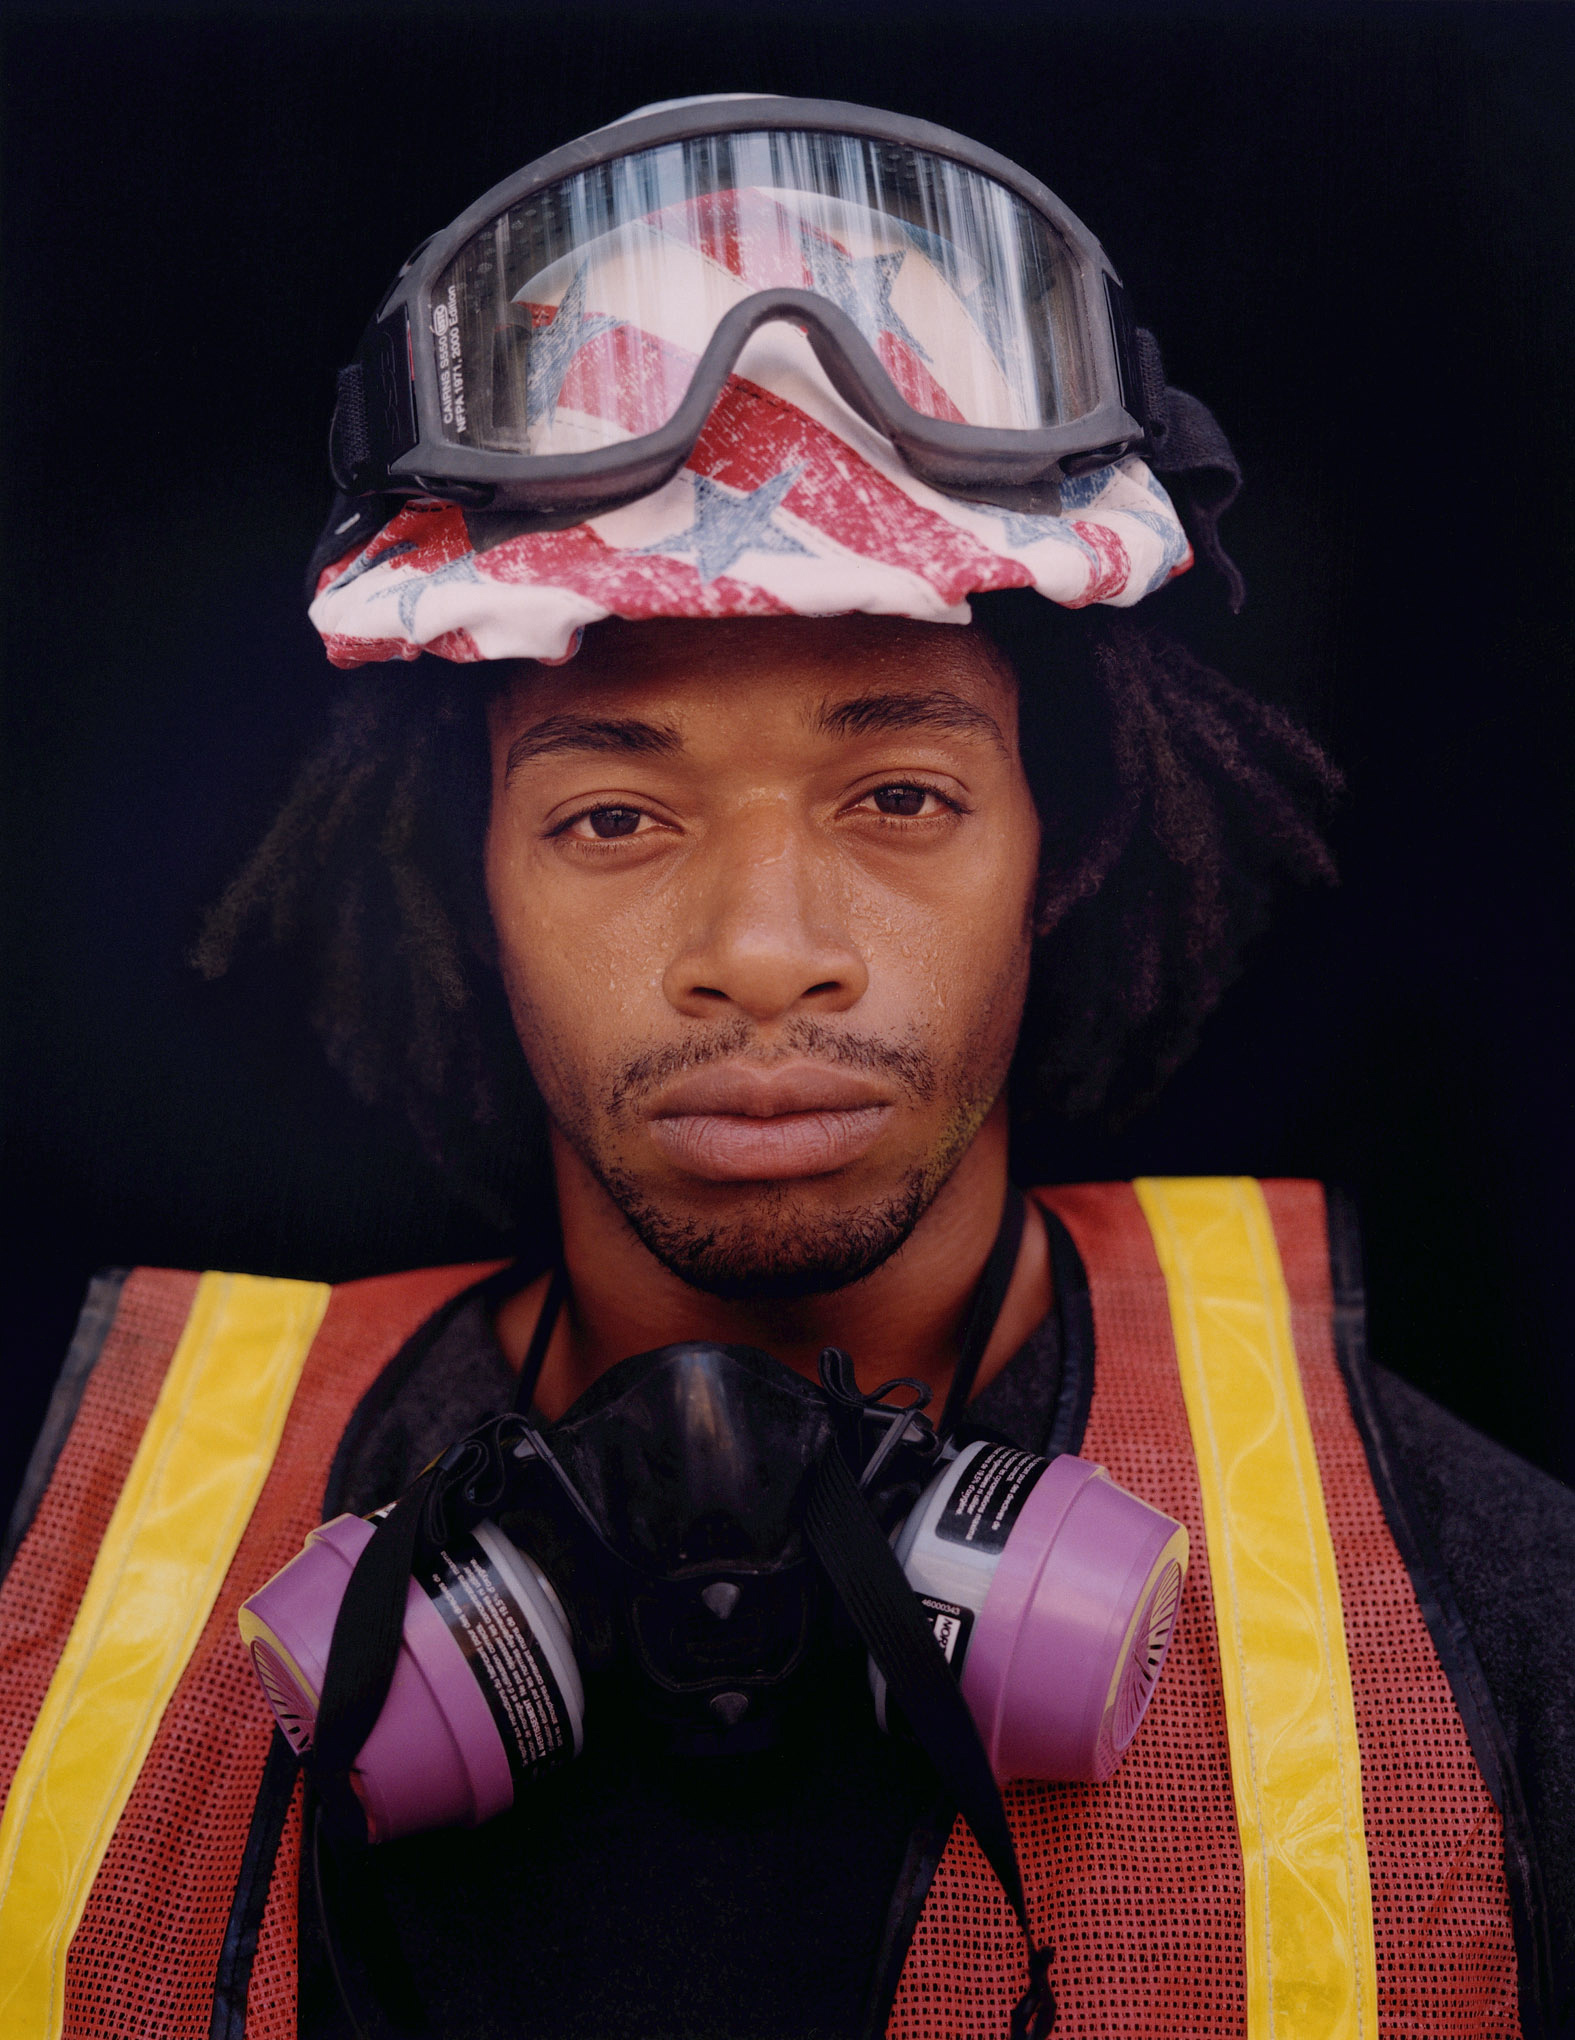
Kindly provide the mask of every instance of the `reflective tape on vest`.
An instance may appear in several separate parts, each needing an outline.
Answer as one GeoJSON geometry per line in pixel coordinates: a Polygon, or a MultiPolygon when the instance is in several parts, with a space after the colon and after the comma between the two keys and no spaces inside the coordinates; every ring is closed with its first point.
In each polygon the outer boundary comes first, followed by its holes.
{"type": "Polygon", "coordinates": [[[222,1274],[203,1276],[10,1791],[0,1829],[0,2031],[19,2040],[56,2040],[62,2031],[67,1953],[101,1862],[168,1704],[208,1618],[274,1458],[297,1383],[330,1299],[327,1285],[222,1274]]]}
{"type": "Polygon", "coordinates": [[[1253,1179],[1142,1179],[1133,1186],[1153,1235],[1168,1294],[1177,1357],[1201,1486],[1243,1871],[1248,2040],[1377,2040],[1376,1960],[1355,1713],[1335,1557],[1292,1337],[1286,1286],[1264,1193],[1253,1179]]]}

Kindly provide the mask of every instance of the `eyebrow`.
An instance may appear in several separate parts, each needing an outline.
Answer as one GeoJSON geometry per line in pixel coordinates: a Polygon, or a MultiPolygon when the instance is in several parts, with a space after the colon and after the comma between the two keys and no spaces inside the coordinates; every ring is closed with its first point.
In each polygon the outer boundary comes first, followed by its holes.
{"type": "Polygon", "coordinates": [[[987,711],[954,693],[945,690],[921,694],[880,694],[823,704],[814,719],[814,727],[823,734],[849,737],[926,729],[948,733],[982,736],[1004,751],[1008,747],[999,724],[987,711]]]}
{"type": "Polygon", "coordinates": [[[681,739],[677,729],[632,718],[609,719],[559,713],[529,727],[511,742],[505,764],[505,779],[524,764],[549,752],[579,751],[633,754],[660,754],[681,748],[681,739]]]}

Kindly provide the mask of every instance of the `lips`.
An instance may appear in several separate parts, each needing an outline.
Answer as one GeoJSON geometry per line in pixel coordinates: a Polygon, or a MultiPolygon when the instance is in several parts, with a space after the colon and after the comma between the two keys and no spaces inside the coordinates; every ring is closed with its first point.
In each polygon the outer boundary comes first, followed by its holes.
{"type": "Polygon", "coordinates": [[[762,1067],[739,1063],[719,1064],[688,1073],[660,1091],[648,1110],[651,1135],[656,1146],[685,1173],[716,1181],[786,1180],[829,1173],[858,1159],[878,1138],[893,1108],[888,1091],[872,1077],[820,1064],[801,1062],[762,1067]]]}

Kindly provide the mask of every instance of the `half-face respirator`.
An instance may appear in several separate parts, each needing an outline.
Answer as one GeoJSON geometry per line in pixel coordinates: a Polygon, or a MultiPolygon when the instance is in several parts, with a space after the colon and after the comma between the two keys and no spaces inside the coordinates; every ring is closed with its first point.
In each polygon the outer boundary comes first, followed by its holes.
{"type": "Polygon", "coordinates": [[[523,1365],[514,1410],[489,1419],[438,1457],[399,1500],[366,1519],[342,1514],[309,1535],[304,1551],[241,1607],[240,1630],[281,1731],[308,1768],[330,1829],[372,1842],[489,1819],[528,1794],[532,1779],[569,1761],[629,1699],[685,1754],[736,1753],[769,1745],[783,1716],[864,1657],[878,1724],[918,1742],[1000,1882],[1028,1946],[1030,1982],[1012,2031],[1042,2036],[1055,2018],[1048,1948],[1035,1946],[1000,1784],[1018,1778],[1102,1781],[1116,1768],[1144,1717],[1174,1630],[1189,1548],[1185,1529],[1070,1453],[1047,1459],[966,1427],[967,1403],[1016,1264],[1028,1206],[1013,1188],[979,1283],[946,1406],[932,1425],[923,1383],[900,1378],[863,1393],[848,1354],[826,1348],[813,1383],[758,1349],[686,1341],[627,1359],[605,1372],[555,1424],[536,1422],[531,1401],[568,1281],[556,1270],[523,1365]]]}
{"type": "MultiPolygon", "coordinates": [[[[809,1658],[868,1626],[857,1588],[849,1595],[813,1507],[831,1462],[893,1556],[889,1564],[966,1702],[995,1778],[1105,1779],[1119,1762],[1145,1712],[1174,1624],[1187,1555],[1186,1531],[1071,1454],[1048,1461],[1000,1442],[941,1440],[897,1382],[861,1397],[844,1355],[827,1352],[818,1387],[755,1349],[682,1343],[624,1361],[604,1375],[556,1426],[538,1428],[518,1413],[491,1420],[446,1452],[400,1506],[416,1515],[398,1653],[385,1701],[348,1774],[370,1839],[381,1841],[436,1826],[479,1823],[507,1809],[538,1774],[577,1755],[587,1734],[587,1690],[600,1675],[632,1681],[643,1707],[689,1752],[759,1747],[809,1658]]],[[[299,1754],[312,1751],[347,1588],[377,1523],[344,1514],[312,1533],[303,1552],[244,1605],[240,1627],[279,1725],[299,1754]]],[[[877,1715],[887,1726],[905,1697],[867,1634],[877,1715]]]]}

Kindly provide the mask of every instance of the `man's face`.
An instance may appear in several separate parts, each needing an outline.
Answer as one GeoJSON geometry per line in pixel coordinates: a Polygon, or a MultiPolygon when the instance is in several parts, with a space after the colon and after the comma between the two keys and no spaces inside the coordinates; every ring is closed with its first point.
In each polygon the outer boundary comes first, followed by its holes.
{"type": "Polygon", "coordinates": [[[523,664],[489,710],[493,779],[485,879],[518,1037],[555,1127],[654,1254],[685,1281],[723,1296],[794,1296],[836,1289],[877,1267],[908,1235],[984,1121],[1006,1078],[1026,992],[1039,827],[1017,750],[1015,684],[997,653],[973,630],[862,616],[599,625],[564,668],[523,664]]]}

